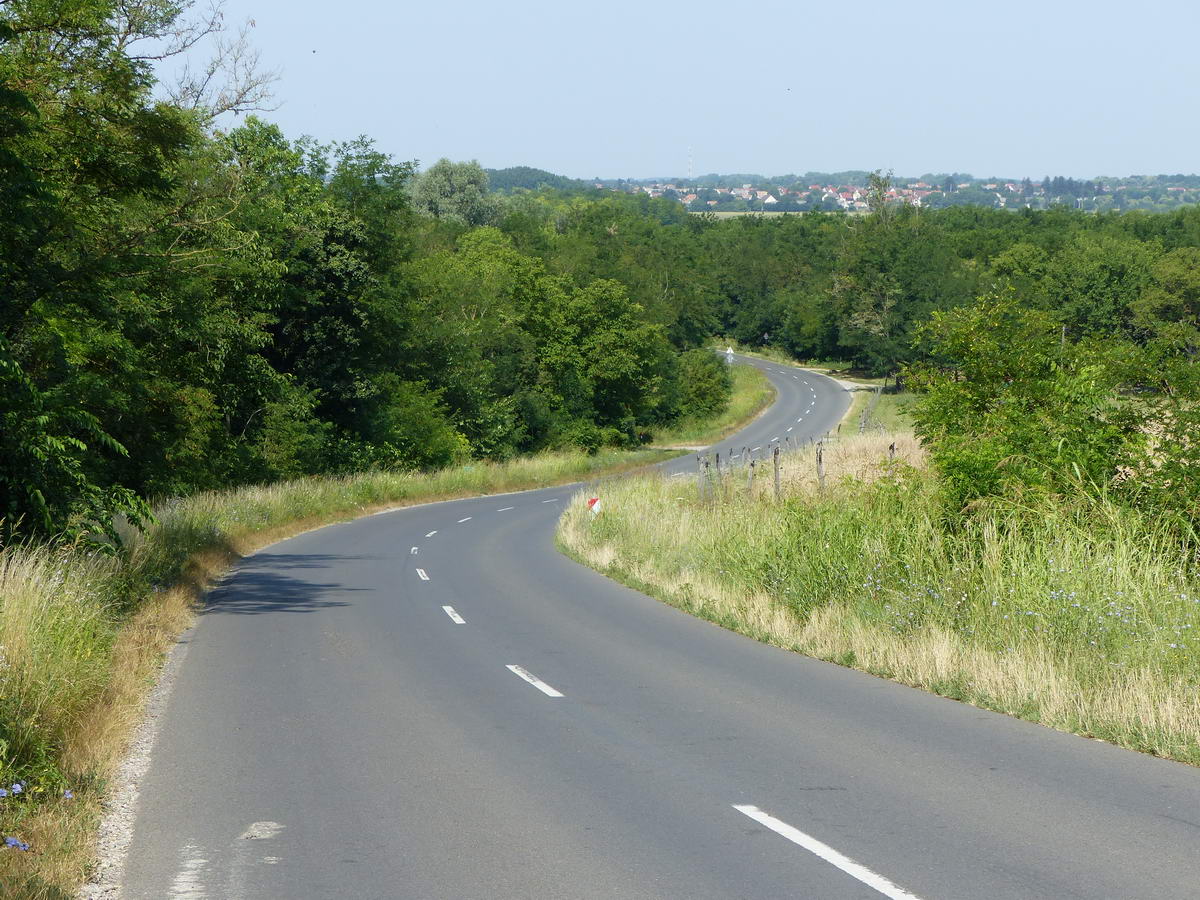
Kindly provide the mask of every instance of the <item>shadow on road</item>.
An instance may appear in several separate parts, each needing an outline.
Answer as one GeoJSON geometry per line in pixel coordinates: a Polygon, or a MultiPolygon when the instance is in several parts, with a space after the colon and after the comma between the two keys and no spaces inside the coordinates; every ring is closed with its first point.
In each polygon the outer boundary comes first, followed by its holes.
{"type": "Polygon", "coordinates": [[[363,588],[350,588],[335,582],[321,582],[287,574],[289,570],[315,570],[364,558],[354,556],[315,554],[266,554],[260,553],[245,561],[229,581],[210,592],[201,615],[224,614],[254,615],[281,612],[309,612],[348,605],[348,600],[334,599],[338,595],[367,590],[363,588]]]}

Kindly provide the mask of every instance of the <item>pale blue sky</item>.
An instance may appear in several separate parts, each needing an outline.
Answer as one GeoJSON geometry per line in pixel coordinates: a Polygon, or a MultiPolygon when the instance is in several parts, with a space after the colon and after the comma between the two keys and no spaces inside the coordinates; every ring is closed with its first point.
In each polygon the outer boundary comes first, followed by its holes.
{"type": "Polygon", "coordinates": [[[1200,172],[1200,6],[1195,0],[948,2],[942,0],[809,2],[608,1],[592,4],[522,0],[503,2],[388,3],[381,0],[227,0],[228,19],[255,19],[253,38],[265,64],[283,71],[275,92],[282,106],[268,116],[293,137],[306,133],[327,141],[367,134],[397,159],[477,159],[487,167],[529,165],[576,177],[686,175],[691,146],[695,174],[893,168],[900,175],[957,170],[981,176],[1113,175],[1200,172]]]}

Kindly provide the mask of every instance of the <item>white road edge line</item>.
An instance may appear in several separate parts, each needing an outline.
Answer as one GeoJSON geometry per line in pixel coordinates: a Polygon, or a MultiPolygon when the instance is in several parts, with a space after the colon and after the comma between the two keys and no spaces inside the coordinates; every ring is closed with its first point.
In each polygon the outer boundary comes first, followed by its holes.
{"type": "Polygon", "coordinates": [[[428,575],[423,568],[416,568],[416,572],[421,580],[425,581],[429,581],[430,579],[428,575]]]}
{"type": "Polygon", "coordinates": [[[506,668],[548,696],[554,698],[562,698],[564,695],[536,677],[519,665],[507,665],[506,668]]]}
{"type": "Polygon", "coordinates": [[[460,524],[466,522],[472,519],[474,517],[469,516],[461,519],[456,523],[460,524]]]}
{"type": "Polygon", "coordinates": [[[438,533],[436,530],[426,533],[425,537],[428,538],[438,533]]]}
{"type": "Polygon", "coordinates": [[[501,508],[496,511],[508,511],[513,509],[516,508],[512,506],[508,506],[508,507],[501,508]]]}
{"type": "Polygon", "coordinates": [[[812,853],[892,900],[921,900],[916,896],[831,847],[752,805],[733,804],[734,809],[812,853]]]}
{"type": "Polygon", "coordinates": [[[465,624],[465,620],[461,616],[453,607],[448,605],[442,607],[450,619],[457,624],[465,624]]]}
{"type": "Polygon", "coordinates": [[[674,473],[669,477],[681,477],[688,474],[690,474],[686,472],[676,472],[678,473],[674,473]]]}

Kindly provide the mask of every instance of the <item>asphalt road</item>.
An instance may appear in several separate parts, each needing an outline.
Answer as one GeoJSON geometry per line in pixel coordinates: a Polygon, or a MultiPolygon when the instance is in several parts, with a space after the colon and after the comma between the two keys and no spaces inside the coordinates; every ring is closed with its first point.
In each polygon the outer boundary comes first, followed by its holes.
{"type": "MultiPolygon", "coordinates": [[[[128,898],[906,898],[1194,898],[1200,895],[1200,772],[1056,732],[758,644],[625,589],[556,553],[552,541],[557,514],[577,486],[415,507],[330,527],[274,545],[249,558],[217,589],[192,632],[141,793],[123,895],[128,898]]],[[[841,417],[848,396],[828,379],[757,361],[780,390],[777,404],[727,446],[767,446],[772,437],[821,434],[841,417]]],[[[696,465],[691,457],[667,464],[667,474],[696,465]]]]}

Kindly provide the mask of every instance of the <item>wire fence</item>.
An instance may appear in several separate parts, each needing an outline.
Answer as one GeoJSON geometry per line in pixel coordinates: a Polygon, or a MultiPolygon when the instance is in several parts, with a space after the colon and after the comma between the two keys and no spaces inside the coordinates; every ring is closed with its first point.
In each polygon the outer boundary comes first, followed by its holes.
{"type": "MultiPolygon", "coordinates": [[[[832,454],[837,454],[842,444],[841,425],[821,436],[802,438],[788,436],[755,446],[730,446],[724,449],[714,449],[696,456],[696,480],[698,495],[701,500],[729,499],[735,492],[740,493],[743,487],[748,494],[773,496],[777,501],[781,497],[785,472],[790,483],[803,471],[805,479],[815,477],[816,489],[822,491],[826,488],[827,466],[832,454]]],[[[886,447],[880,446],[869,451],[875,462],[882,462],[880,455],[885,454],[888,461],[896,460],[898,442],[893,439],[886,447]]],[[[851,439],[854,446],[861,445],[861,439],[851,439]]],[[[906,446],[905,455],[910,455],[906,446]]]]}
{"type": "Polygon", "coordinates": [[[882,393],[882,385],[877,385],[859,417],[859,434],[865,433],[872,426],[879,430],[883,431],[883,426],[878,423],[872,423],[871,419],[880,401],[882,393]]]}

